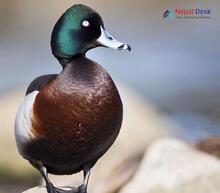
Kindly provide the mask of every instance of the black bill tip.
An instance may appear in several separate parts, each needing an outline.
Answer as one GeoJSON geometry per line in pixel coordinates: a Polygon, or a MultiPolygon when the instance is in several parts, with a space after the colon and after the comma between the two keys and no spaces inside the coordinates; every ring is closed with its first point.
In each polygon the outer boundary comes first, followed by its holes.
{"type": "Polygon", "coordinates": [[[131,51],[131,46],[127,44],[123,44],[117,48],[119,49],[117,50],[123,50],[128,49],[126,50],[131,51]]]}
{"type": "Polygon", "coordinates": [[[127,49],[130,53],[131,50],[131,46],[129,45],[127,45],[128,48],[127,49]]]}

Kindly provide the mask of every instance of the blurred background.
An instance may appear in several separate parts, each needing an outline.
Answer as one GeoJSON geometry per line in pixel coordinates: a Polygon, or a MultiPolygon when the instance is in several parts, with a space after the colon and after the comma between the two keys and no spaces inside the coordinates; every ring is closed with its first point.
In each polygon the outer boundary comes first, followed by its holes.
{"type": "MultiPolygon", "coordinates": [[[[0,0],[0,123],[0,143],[4,144],[0,146],[0,193],[11,193],[18,192],[38,183],[40,179],[36,172],[27,166],[28,164],[21,159],[15,152],[15,157],[12,156],[15,148],[13,130],[13,120],[17,108],[26,87],[36,77],[44,74],[61,72],[61,67],[51,53],[50,46],[50,36],[54,25],[62,13],[75,3],[82,3],[90,6],[97,10],[103,18],[106,28],[116,39],[129,43],[132,47],[132,53],[120,52],[99,48],[89,51],[88,56],[104,66],[112,76],[115,79],[134,95],[133,99],[137,102],[146,104],[146,109],[151,109],[159,119],[165,121],[167,129],[173,135],[191,142],[207,137],[220,134],[220,41],[220,1],[216,0],[205,1],[189,0],[184,1],[164,0],[138,0],[134,1],[128,0],[97,1],[51,0],[44,1],[26,0],[0,0]],[[163,14],[166,10],[176,8],[191,8],[212,9],[212,15],[210,19],[164,19],[163,14]],[[28,172],[23,173],[26,167],[28,172]]],[[[135,111],[136,106],[131,109],[132,113],[139,113],[144,106],[140,105],[135,111]]],[[[144,121],[149,121],[150,116],[143,117],[144,121]]],[[[136,127],[143,127],[137,123],[136,127]]]]}

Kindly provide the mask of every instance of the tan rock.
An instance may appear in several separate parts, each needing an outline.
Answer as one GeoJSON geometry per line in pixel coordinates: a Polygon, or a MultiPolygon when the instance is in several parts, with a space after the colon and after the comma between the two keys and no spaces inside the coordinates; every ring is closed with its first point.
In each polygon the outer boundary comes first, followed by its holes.
{"type": "Polygon", "coordinates": [[[47,193],[47,192],[45,187],[36,187],[34,188],[33,188],[23,192],[24,193],[47,193]]]}
{"type": "Polygon", "coordinates": [[[198,151],[189,146],[185,143],[181,141],[173,139],[164,139],[156,142],[151,146],[149,148],[144,158],[138,171],[134,177],[119,193],[185,193],[216,193],[220,192],[220,186],[219,182],[220,178],[220,163],[218,159],[207,154],[198,151]]]}
{"type": "MultiPolygon", "coordinates": [[[[38,186],[40,187],[36,187],[23,192],[24,193],[47,193],[47,191],[45,187],[43,186],[38,186]]],[[[60,187],[61,188],[65,190],[71,190],[71,189],[60,187]]]]}
{"type": "Polygon", "coordinates": [[[209,137],[205,139],[200,140],[196,145],[197,149],[201,151],[203,151],[210,154],[215,156],[219,158],[220,158],[220,136],[216,136],[214,137],[209,137]]]}

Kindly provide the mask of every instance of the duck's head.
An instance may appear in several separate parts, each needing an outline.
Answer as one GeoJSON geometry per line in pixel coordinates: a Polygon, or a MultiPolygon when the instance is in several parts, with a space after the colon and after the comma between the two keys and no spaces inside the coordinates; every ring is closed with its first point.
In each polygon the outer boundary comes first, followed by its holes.
{"type": "Polygon", "coordinates": [[[84,5],[77,4],[67,10],[60,18],[56,24],[52,33],[51,45],[54,56],[58,59],[60,63],[64,65],[69,62],[75,57],[83,55],[90,49],[95,47],[102,46],[119,50],[131,50],[131,47],[127,44],[118,41],[113,38],[105,29],[104,24],[102,19],[98,13],[92,9],[84,5]]]}

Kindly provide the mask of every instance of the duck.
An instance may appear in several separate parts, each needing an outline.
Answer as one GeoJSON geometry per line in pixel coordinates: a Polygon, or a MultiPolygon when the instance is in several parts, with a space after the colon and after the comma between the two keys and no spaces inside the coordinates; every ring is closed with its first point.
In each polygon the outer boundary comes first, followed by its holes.
{"type": "Polygon", "coordinates": [[[52,32],[51,41],[52,54],[56,57],[62,67],[60,74],[50,74],[41,76],[33,80],[28,87],[24,98],[17,112],[15,122],[15,135],[17,147],[20,155],[39,171],[45,181],[47,193],[87,193],[87,188],[90,174],[92,168],[114,143],[120,131],[123,118],[123,105],[117,87],[108,72],[99,64],[86,57],[87,51],[93,48],[100,47],[111,48],[117,50],[132,50],[128,44],[117,41],[105,28],[104,23],[100,15],[94,10],[86,5],[76,4],[66,10],[56,23],[52,32]],[[82,185],[76,188],[66,189],[54,186],[50,180],[47,174],[62,175],[72,175],[82,171],[84,175],[82,185]]]}

